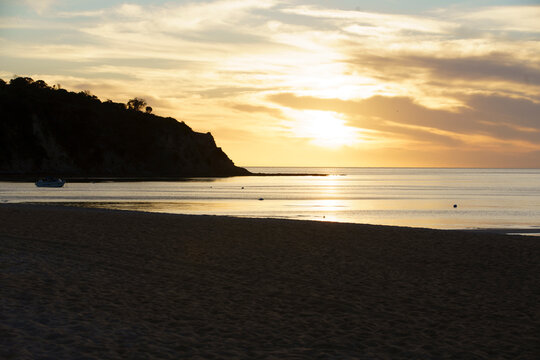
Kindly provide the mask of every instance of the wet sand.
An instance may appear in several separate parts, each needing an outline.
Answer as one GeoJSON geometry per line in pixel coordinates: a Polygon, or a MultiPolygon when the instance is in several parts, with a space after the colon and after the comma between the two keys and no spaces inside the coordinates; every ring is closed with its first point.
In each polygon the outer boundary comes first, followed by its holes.
{"type": "Polygon", "coordinates": [[[0,205],[0,358],[27,359],[104,359],[109,358],[216,359],[537,359],[540,352],[540,242],[538,238],[482,233],[301,221],[176,215],[25,205],[0,205]]]}

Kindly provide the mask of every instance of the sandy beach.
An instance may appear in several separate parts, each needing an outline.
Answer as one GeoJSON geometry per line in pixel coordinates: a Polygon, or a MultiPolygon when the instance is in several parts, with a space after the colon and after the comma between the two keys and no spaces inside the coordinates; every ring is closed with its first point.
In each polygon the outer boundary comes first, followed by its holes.
{"type": "Polygon", "coordinates": [[[31,205],[0,205],[0,358],[11,359],[420,359],[537,359],[540,352],[540,238],[496,234],[302,221],[175,215],[31,205]]]}

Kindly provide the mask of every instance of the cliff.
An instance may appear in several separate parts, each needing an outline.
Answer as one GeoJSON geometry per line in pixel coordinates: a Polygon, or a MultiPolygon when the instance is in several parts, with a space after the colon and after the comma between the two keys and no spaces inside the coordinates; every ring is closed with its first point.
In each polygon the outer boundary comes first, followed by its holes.
{"type": "Polygon", "coordinates": [[[249,175],[248,171],[235,165],[221,149],[217,147],[211,134],[194,132],[189,126],[172,118],[166,118],[132,109],[127,109],[125,105],[109,101],[103,102],[86,92],[75,93],[49,86],[41,80],[35,81],[29,78],[16,78],[8,84],[0,79],[0,177],[13,177],[51,175],[66,177],[133,177],[140,178],[249,175]]]}

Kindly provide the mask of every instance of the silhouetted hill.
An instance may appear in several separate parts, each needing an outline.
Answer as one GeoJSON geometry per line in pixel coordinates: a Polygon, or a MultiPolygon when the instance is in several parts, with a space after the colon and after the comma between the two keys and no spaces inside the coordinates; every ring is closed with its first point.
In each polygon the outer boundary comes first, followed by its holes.
{"type": "Polygon", "coordinates": [[[103,102],[86,92],[75,93],[47,85],[44,81],[27,78],[16,78],[7,83],[0,79],[0,176],[50,175],[68,177],[176,177],[248,175],[248,171],[235,165],[221,149],[217,147],[211,134],[196,133],[183,122],[127,108],[123,103],[103,102]]]}

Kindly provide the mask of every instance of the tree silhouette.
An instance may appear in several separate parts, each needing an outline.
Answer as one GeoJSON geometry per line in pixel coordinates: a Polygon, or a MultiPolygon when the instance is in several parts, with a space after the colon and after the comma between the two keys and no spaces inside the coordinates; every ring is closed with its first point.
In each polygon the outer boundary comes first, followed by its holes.
{"type": "Polygon", "coordinates": [[[18,87],[23,88],[28,86],[32,84],[34,81],[32,78],[28,77],[17,77],[15,78],[10,80],[10,85],[14,87],[18,87]]]}
{"type": "Polygon", "coordinates": [[[146,101],[144,99],[135,97],[136,98],[130,99],[127,103],[127,108],[130,109],[140,111],[143,107],[147,105],[146,101]]]}
{"type": "Polygon", "coordinates": [[[35,86],[39,88],[45,89],[49,88],[45,81],[41,80],[38,80],[33,83],[34,85],[35,86]]]}
{"type": "Polygon", "coordinates": [[[150,114],[152,111],[153,110],[152,107],[148,106],[145,108],[146,112],[146,113],[150,114]]]}

